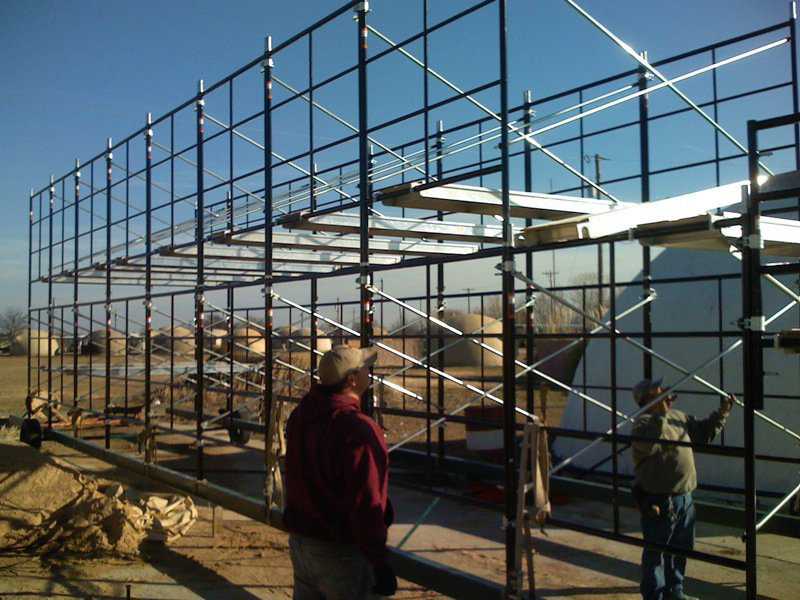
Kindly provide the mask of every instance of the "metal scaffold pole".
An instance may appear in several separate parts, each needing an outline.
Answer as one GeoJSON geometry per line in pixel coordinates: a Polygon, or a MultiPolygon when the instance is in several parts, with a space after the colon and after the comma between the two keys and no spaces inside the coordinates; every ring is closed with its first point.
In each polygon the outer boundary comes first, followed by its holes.
{"type": "MultiPolygon", "coordinates": [[[[104,405],[104,440],[106,450],[110,449],[110,425],[111,387],[111,303],[112,285],[111,241],[112,211],[111,207],[112,185],[112,164],[113,158],[111,137],[107,141],[106,164],[106,229],[105,284],[105,328],[104,332],[105,338],[104,344],[105,356],[104,405]]],[[[124,341],[127,347],[127,340],[124,341]]]]}
{"type": "MultiPolygon", "coordinates": [[[[529,365],[533,364],[535,357],[534,302],[533,288],[526,285],[525,294],[526,306],[525,321],[526,363],[529,365]]],[[[524,191],[533,192],[533,162],[532,149],[529,144],[525,144],[523,152],[524,178],[524,191]]],[[[524,133],[529,134],[531,130],[531,120],[534,113],[531,89],[524,92],[523,120],[524,133]]],[[[535,398],[534,399],[535,377],[533,371],[529,371],[526,376],[526,409],[529,413],[534,414],[535,398]]],[[[531,247],[525,254],[525,274],[533,280],[534,255],[531,247]]],[[[532,219],[526,219],[526,227],[532,225],[532,219]]],[[[531,589],[531,594],[535,593],[531,589]]]]}
{"type": "MultiPolygon", "coordinates": [[[[266,36],[264,58],[262,64],[264,117],[263,115],[264,138],[264,201],[263,206],[264,228],[264,283],[263,287],[264,299],[264,338],[266,342],[264,357],[264,386],[261,400],[263,420],[266,430],[264,461],[266,473],[265,492],[265,509],[268,516],[274,489],[273,467],[275,463],[272,451],[274,421],[277,417],[274,406],[273,381],[274,344],[272,340],[273,332],[273,253],[273,203],[272,128],[273,74],[272,37],[266,36]]],[[[230,349],[231,355],[231,385],[233,388],[233,365],[234,347],[232,334],[230,349]]],[[[231,308],[231,333],[234,328],[234,314],[231,308]]]]}
{"type": "Polygon", "coordinates": [[[204,447],[202,418],[204,399],[204,310],[204,288],[205,284],[204,261],[204,214],[205,210],[204,201],[204,96],[205,92],[203,80],[199,80],[196,104],[196,200],[197,204],[195,213],[196,225],[195,242],[197,246],[197,274],[195,294],[195,327],[196,381],[195,409],[196,417],[195,431],[196,443],[196,476],[199,481],[205,479],[204,466],[204,447]]]}
{"type": "MultiPolygon", "coordinates": [[[[52,265],[53,257],[53,213],[55,201],[55,190],[54,177],[51,175],[49,191],[48,238],[48,254],[47,265],[48,269],[47,286],[47,339],[46,343],[47,361],[47,405],[48,409],[47,418],[47,428],[52,430],[53,403],[52,392],[52,369],[53,325],[53,289],[52,285],[53,273],[52,265]]],[[[38,334],[39,347],[41,348],[41,335],[38,334]]]]}
{"type": "Polygon", "coordinates": [[[32,392],[32,376],[31,372],[32,364],[31,350],[32,300],[32,283],[33,243],[34,201],[33,203],[34,193],[32,188],[29,198],[28,246],[29,250],[28,263],[27,290],[27,330],[26,334],[28,347],[26,365],[26,396],[30,399],[32,392]]]}
{"type": "MultiPolygon", "coordinates": [[[[790,44],[790,59],[791,81],[792,105],[792,112],[796,113],[800,112],[800,98],[798,95],[798,66],[797,33],[797,4],[796,0],[792,0],[789,4],[790,20],[789,34],[790,44]]],[[[795,169],[800,169],[800,122],[794,122],[793,127],[794,151],[794,161],[795,169]]],[[[798,198],[797,210],[798,218],[800,218],[800,198],[798,198]]]]}
{"type": "MultiPolygon", "coordinates": [[[[371,283],[371,272],[369,266],[369,220],[371,199],[369,193],[369,168],[370,158],[368,132],[367,61],[368,37],[367,21],[368,2],[364,1],[356,5],[358,37],[358,140],[359,162],[359,205],[360,227],[359,231],[360,247],[360,276],[359,280],[360,294],[360,347],[368,347],[372,337],[372,296],[368,288],[371,283]]],[[[362,399],[362,411],[371,416],[373,412],[373,392],[371,388],[366,391],[362,399]]]]}
{"type": "MultiPolygon", "coordinates": [[[[439,120],[437,124],[436,146],[437,166],[437,180],[443,180],[444,165],[443,148],[445,140],[443,133],[443,121],[439,120]]],[[[444,264],[440,262],[437,266],[437,274],[436,303],[437,311],[442,311],[444,304],[445,283],[444,274],[444,264]]],[[[445,381],[441,378],[437,378],[437,410],[438,418],[443,417],[445,410],[445,381]]],[[[437,430],[437,465],[441,467],[445,454],[445,428],[440,426],[437,430]]],[[[444,353],[438,353],[437,367],[441,370],[445,369],[444,353]]],[[[437,347],[442,348],[444,344],[443,331],[440,327],[437,334],[439,334],[437,347]]],[[[443,211],[437,211],[437,221],[443,221],[443,211]]]]}
{"type": "Polygon", "coordinates": [[[506,578],[505,595],[509,599],[518,597],[520,589],[520,575],[516,570],[516,528],[520,525],[516,522],[517,502],[516,440],[515,319],[515,292],[513,238],[510,205],[510,177],[508,119],[508,67],[507,44],[507,0],[498,0],[500,117],[501,137],[500,147],[501,159],[501,189],[503,244],[502,296],[503,404],[504,475],[505,511],[506,578]]]}
{"type": "MultiPolygon", "coordinates": [[[[152,299],[152,163],[153,157],[152,153],[153,143],[152,116],[149,112],[146,119],[145,140],[145,217],[146,221],[145,230],[145,297],[144,301],[145,317],[144,348],[144,359],[145,363],[144,378],[145,424],[144,434],[146,441],[151,434],[152,425],[151,420],[152,396],[151,378],[152,362],[152,316],[153,312],[152,299]]],[[[145,462],[150,464],[152,457],[146,444],[145,462]]]]}
{"type": "Polygon", "coordinates": [[[750,179],[750,189],[743,188],[742,249],[742,289],[743,361],[742,365],[744,405],[745,491],[745,527],[746,591],[748,600],[757,599],[757,541],[756,537],[757,513],[757,499],[755,474],[755,411],[764,408],[763,395],[763,361],[761,341],[765,325],[763,313],[760,274],[761,261],[758,194],[758,143],[755,122],[748,120],[748,164],[750,179]]]}
{"type": "Polygon", "coordinates": [[[73,305],[72,309],[73,313],[72,317],[73,329],[73,355],[72,359],[73,369],[73,384],[72,388],[73,402],[73,408],[78,410],[78,359],[80,347],[79,334],[79,317],[78,310],[79,288],[79,219],[80,181],[80,161],[76,159],[75,163],[74,180],[74,230],[73,259],[74,264],[73,283],[73,305]]]}
{"type": "MultiPolygon", "coordinates": [[[[649,130],[649,96],[645,94],[639,96],[639,127],[641,184],[640,188],[641,202],[645,203],[650,201],[650,153],[649,130]]],[[[652,279],[651,270],[651,250],[649,245],[642,245],[642,280],[643,294],[646,295],[650,292],[652,279]]],[[[652,307],[648,305],[644,309],[642,314],[644,335],[643,344],[648,348],[652,347],[652,307]]],[[[643,356],[643,374],[645,378],[652,378],[652,356],[645,352],[643,356]]],[[[648,72],[644,67],[640,67],[638,74],[639,78],[638,85],[640,91],[646,90],[648,83],[648,72]]],[[[646,51],[643,55],[646,61],[647,57],[646,51]]]]}

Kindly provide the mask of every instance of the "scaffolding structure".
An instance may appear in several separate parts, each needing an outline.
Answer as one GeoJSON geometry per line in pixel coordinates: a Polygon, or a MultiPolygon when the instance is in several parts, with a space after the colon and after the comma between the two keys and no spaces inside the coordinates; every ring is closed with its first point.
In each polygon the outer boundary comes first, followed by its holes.
{"type": "MultiPolygon", "coordinates": [[[[518,434],[542,412],[533,391],[544,384],[609,413],[609,429],[598,431],[542,425],[549,435],[611,445],[609,459],[588,474],[610,483],[612,513],[610,528],[596,528],[552,517],[561,526],[641,547],[643,539],[621,532],[620,511],[628,491],[617,461],[634,438],[619,431],[636,416],[620,410],[616,344],[631,344],[641,351],[643,375],[652,377],[656,360],[683,374],[670,389],[695,381],[711,396],[741,391],[745,445],[694,445],[695,451],[742,459],[745,483],[723,491],[737,495],[744,509],[745,560],[696,550],[662,549],[745,572],[748,598],[757,597],[756,534],[798,490],[787,490],[774,511],[759,517],[755,471],[758,460],[800,465],[800,457],[760,454],[754,434],[756,420],[798,440],[800,435],[765,411],[762,351],[775,335],[767,327],[800,301],[785,276],[799,273],[800,248],[800,148],[795,5],[788,20],[653,62],[632,49],[573,0],[564,1],[638,63],[634,69],[537,99],[527,90],[519,106],[510,102],[507,0],[480,0],[433,23],[428,0],[420,0],[422,30],[396,42],[371,21],[369,3],[352,1],[277,45],[267,38],[264,53],[211,86],[200,81],[195,96],[159,118],[148,115],[142,127],[29,195],[28,398],[45,399],[50,437],[280,527],[274,475],[278,466],[273,446],[284,403],[295,403],[312,380],[325,343],[375,344],[390,360],[375,373],[361,409],[380,418],[396,416],[418,420],[419,430],[388,442],[398,460],[422,460],[429,483],[421,487],[442,497],[448,494],[433,484],[435,472],[450,470],[445,425],[487,425],[464,411],[479,404],[502,406],[504,520],[507,572],[503,587],[396,550],[391,553],[400,575],[457,597],[522,596],[523,577],[518,570],[518,434]],[[740,281],[744,311],[740,329],[728,330],[722,321],[708,331],[656,331],[652,324],[659,284],[740,281]],[[496,70],[466,90],[430,64],[430,38],[475,16],[495,24],[496,70]],[[211,433],[220,428],[241,444],[243,431],[263,435],[265,494],[257,499],[214,482],[205,460],[211,433]],[[707,159],[651,168],[651,124],[697,113],[715,134],[707,159]],[[421,69],[421,107],[377,122],[370,118],[370,83],[388,56],[421,69]],[[735,247],[742,271],[660,279],[651,274],[651,247],[724,250],[735,247]],[[631,130],[638,139],[638,168],[631,174],[602,181],[587,176],[582,159],[589,144],[631,130]],[[592,340],[605,340],[610,348],[610,386],[561,380],[545,367],[558,356],[592,340]],[[149,451],[142,460],[112,445],[133,428],[158,447],[160,435],[191,435],[195,469],[191,476],[160,465],[149,451]],[[721,95],[716,73],[730,64],[783,52],[789,55],[785,80],[721,95]],[[597,249],[597,281],[567,285],[543,284],[534,274],[536,260],[580,248],[597,249]],[[719,109],[772,92],[788,95],[787,117],[748,122],[748,139],[742,142],[719,124],[719,109]],[[652,348],[659,336],[718,340],[720,352],[698,368],[688,368],[652,348]],[[317,67],[319,38],[331,27],[349,29],[357,60],[322,78],[317,67]],[[713,187],[655,200],[651,180],[700,168],[713,169],[713,187]],[[697,373],[742,347],[745,390],[729,390],[697,373]],[[583,326],[576,332],[548,331],[535,321],[535,303],[544,297],[575,312],[583,326]],[[466,264],[500,281],[498,290],[447,292],[445,269],[466,264]],[[476,345],[481,357],[497,357],[502,367],[467,376],[445,363],[447,350],[457,345],[476,345]],[[102,446],[55,427],[59,407],[102,419],[102,446]],[[501,333],[488,332],[488,318],[472,331],[456,327],[444,317],[447,308],[464,306],[496,307],[501,333]],[[535,160],[551,162],[570,175],[570,184],[547,193],[534,191],[535,160]],[[274,142],[280,125],[303,114],[307,139],[289,156],[274,142]],[[618,249],[641,243],[641,278],[617,279],[618,249]],[[637,117],[589,132],[586,119],[627,103],[636,107],[637,117]],[[706,73],[712,76],[712,98],[697,104],[675,85],[706,73]],[[759,299],[762,280],[781,290],[790,304],[766,319],[759,299]],[[292,84],[281,70],[283,57],[305,55],[306,82],[292,84]],[[344,94],[357,106],[355,123],[328,106],[330,88],[344,94]],[[649,97],[656,94],[677,94],[681,107],[651,115],[649,97]],[[757,132],[789,126],[787,139],[759,148],[757,132]],[[324,118],[346,133],[322,143],[315,132],[324,118]],[[609,299],[607,316],[593,315],[586,301],[590,292],[609,299]],[[641,287],[641,302],[618,307],[618,289],[641,287]],[[763,161],[784,152],[792,168],[775,175],[763,161]],[[257,108],[240,99],[240,89],[257,80],[257,108]],[[536,343],[548,340],[564,341],[558,349],[536,358],[536,343]],[[409,277],[424,281],[424,295],[402,292],[409,277]],[[446,125],[437,117],[450,111],[477,116],[446,125]],[[624,333],[618,322],[640,315],[641,330],[624,333]],[[462,390],[463,403],[447,407],[447,386],[462,390]],[[661,73],[687,62],[701,65],[672,78],[661,73]],[[573,166],[558,155],[575,145],[582,160],[573,166]],[[762,256],[791,257],[787,262],[763,264],[762,256]],[[739,182],[724,184],[744,161],[739,182]],[[609,405],[594,396],[599,388],[610,393],[609,405]],[[216,413],[208,401],[211,396],[225,400],[216,413]],[[434,101],[433,82],[449,94],[434,101]],[[581,295],[581,304],[565,299],[567,291],[581,295]],[[407,449],[421,439],[422,452],[407,449]]],[[[575,456],[556,462],[550,474],[571,472],[575,456]]]]}

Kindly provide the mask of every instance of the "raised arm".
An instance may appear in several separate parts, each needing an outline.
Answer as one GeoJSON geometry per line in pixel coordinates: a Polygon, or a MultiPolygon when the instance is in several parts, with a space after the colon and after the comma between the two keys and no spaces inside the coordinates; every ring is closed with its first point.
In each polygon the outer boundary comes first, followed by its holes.
{"type": "Polygon", "coordinates": [[[735,400],[735,396],[731,393],[729,396],[720,398],[720,407],[704,419],[698,419],[690,415],[687,418],[687,426],[690,437],[694,443],[703,444],[711,443],[724,427],[728,416],[735,400]]]}

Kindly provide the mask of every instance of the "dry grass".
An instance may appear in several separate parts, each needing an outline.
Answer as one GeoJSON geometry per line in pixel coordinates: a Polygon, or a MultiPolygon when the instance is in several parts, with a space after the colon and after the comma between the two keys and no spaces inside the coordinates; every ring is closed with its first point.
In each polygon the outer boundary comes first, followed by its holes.
{"type": "Polygon", "coordinates": [[[2,384],[0,388],[0,418],[13,414],[20,415],[24,410],[24,402],[27,391],[27,378],[26,374],[27,358],[16,356],[1,356],[0,361],[0,380],[2,384]]]}

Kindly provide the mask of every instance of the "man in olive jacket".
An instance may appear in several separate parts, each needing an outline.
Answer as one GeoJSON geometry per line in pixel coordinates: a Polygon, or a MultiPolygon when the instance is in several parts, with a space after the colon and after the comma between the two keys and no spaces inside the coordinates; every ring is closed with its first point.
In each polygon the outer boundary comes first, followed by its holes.
{"type": "MultiPolygon", "coordinates": [[[[692,493],[698,485],[693,452],[690,445],[665,444],[661,441],[669,441],[700,444],[709,444],[723,428],[735,399],[733,395],[721,398],[719,408],[702,420],[672,408],[677,395],[668,394],[635,420],[633,427],[633,459],[635,470],[634,492],[640,507],[642,529],[645,542],[671,545],[690,550],[694,546],[695,512],[692,493]]],[[[684,592],[686,558],[645,548],[642,555],[642,576],[640,589],[644,600],[692,600],[684,592]]],[[[633,388],[634,399],[642,408],[665,393],[661,380],[644,379],[633,388]]]]}

